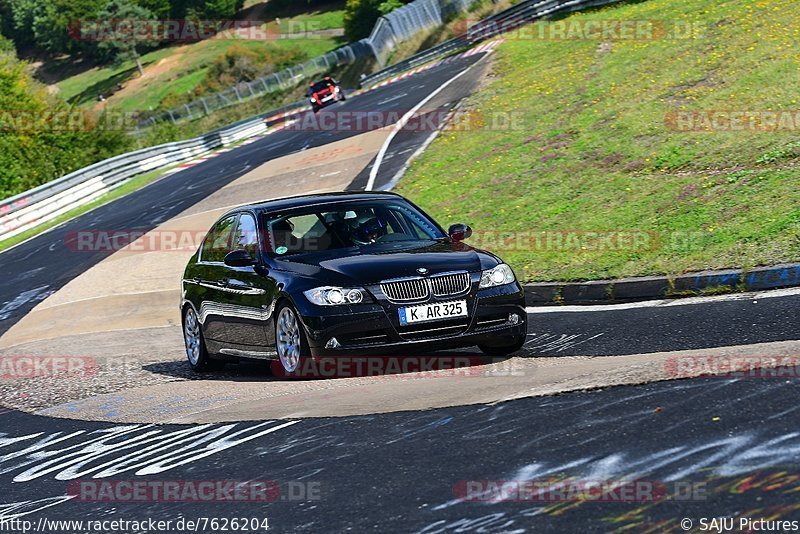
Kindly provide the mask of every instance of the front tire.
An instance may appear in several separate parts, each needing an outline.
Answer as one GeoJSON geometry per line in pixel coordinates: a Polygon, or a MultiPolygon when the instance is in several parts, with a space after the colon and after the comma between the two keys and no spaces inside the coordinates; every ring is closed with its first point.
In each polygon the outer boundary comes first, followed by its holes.
{"type": "Polygon", "coordinates": [[[489,356],[500,357],[507,356],[520,350],[524,346],[526,339],[526,335],[521,335],[510,344],[506,345],[500,345],[496,346],[492,345],[478,345],[479,349],[485,354],[489,356]]]}
{"type": "Polygon", "coordinates": [[[276,347],[280,364],[277,370],[282,377],[297,377],[301,376],[310,357],[310,352],[307,338],[301,322],[297,313],[289,303],[283,303],[277,311],[275,325],[275,333],[276,347]]]}
{"type": "Polygon", "coordinates": [[[188,306],[183,316],[183,329],[187,358],[192,371],[200,373],[217,370],[223,367],[224,363],[211,358],[207,349],[196,313],[193,308],[188,306]]]}

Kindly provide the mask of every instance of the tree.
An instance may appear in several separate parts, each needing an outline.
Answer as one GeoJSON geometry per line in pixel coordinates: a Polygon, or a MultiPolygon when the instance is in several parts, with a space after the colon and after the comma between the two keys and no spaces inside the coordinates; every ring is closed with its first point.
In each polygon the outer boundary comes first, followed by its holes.
{"type": "Polygon", "coordinates": [[[64,117],[72,111],[59,97],[49,94],[46,87],[33,79],[26,64],[18,60],[12,52],[0,52],[0,133],[0,198],[6,198],[113,155],[130,150],[133,138],[121,129],[113,130],[100,128],[89,119],[84,124],[76,123],[71,128],[68,122],[56,120],[57,116],[64,117]]]}
{"type": "Polygon", "coordinates": [[[381,15],[386,15],[392,11],[401,7],[404,5],[400,0],[387,0],[378,5],[378,9],[381,15]]]}
{"type": "Polygon", "coordinates": [[[345,7],[344,20],[345,36],[351,41],[355,41],[369,36],[378,18],[408,3],[411,0],[347,0],[345,7]]]}
{"type": "Polygon", "coordinates": [[[172,14],[174,18],[203,19],[228,19],[233,18],[236,14],[244,5],[244,0],[172,0],[172,14]]]}
{"type": "Polygon", "coordinates": [[[137,46],[147,46],[155,43],[146,36],[142,37],[124,29],[130,23],[145,21],[154,21],[154,16],[148,9],[134,4],[127,0],[111,0],[98,15],[99,20],[101,24],[110,23],[111,29],[104,38],[98,41],[98,48],[110,52],[116,65],[131,60],[135,61],[140,75],[144,75],[144,72],[137,46]]]}
{"type": "Polygon", "coordinates": [[[4,34],[10,38],[18,45],[26,45],[34,42],[34,36],[31,30],[33,26],[37,5],[37,0],[7,0],[3,5],[3,24],[4,34]]]}
{"type": "Polygon", "coordinates": [[[157,20],[165,20],[170,18],[172,11],[172,2],[169,0],[135,0],[135,4],[149,10],[157,20]]]}
{"type": "Polygon", "coordinates": [[[375,0],[347,0],[345,8],[344,19],[344,24],[345,34],[348,40],[355,41],[367,37],[372,30],[375,23],[381,14],[378,8],[379,2],[375,0]]]}
{"type": "MultiPolygon", "coordinates": [[[[102,7],[105,0],[34,0],[32,23],[33,34],[36,45],[42,49],[56,53],[75,53],[94,49],[95,43],[83,40],[72,30],[83,21],[95,21],[98,17],[98,12],[102,7]]],[[[30,31],[25,28],[21,28],[21,31],[30,31]]]]}

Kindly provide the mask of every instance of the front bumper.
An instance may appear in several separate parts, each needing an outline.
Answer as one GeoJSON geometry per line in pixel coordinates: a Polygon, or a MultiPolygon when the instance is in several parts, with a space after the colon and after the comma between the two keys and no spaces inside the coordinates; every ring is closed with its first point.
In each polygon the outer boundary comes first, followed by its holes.
{"type": "Polygon", "coordinates": [[[461,300],[467,300],[468,316],[445,320],[417,323],[413,325],[399,325],[398,308],[419,303],[399,305],[378,298],[376,303],[332,308],[315,307],[300,312],[313,356],[342,355],[380,355],[404,352],[413,353],[488,344],[501,345],[510,344],[528,333],[523,290],[517,282],[504,286],[482,290],[477,290],[477,283],[465,296],[435,299],[442,302],[461,300]],[[509,319],[513,313],[519,321],[514,325],[509,319]],[[334,337],[337,343],[330,342],[334,337]]]}

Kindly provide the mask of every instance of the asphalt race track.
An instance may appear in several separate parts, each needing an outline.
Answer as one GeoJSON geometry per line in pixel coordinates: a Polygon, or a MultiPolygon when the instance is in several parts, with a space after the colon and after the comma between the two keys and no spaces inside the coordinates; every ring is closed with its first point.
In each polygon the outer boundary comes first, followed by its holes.
{"type": "Polygon", "coordinates": [[[789,520],[799,520],[797,500],[800,445],[795,383],[767,378],[755,380],[700,379],[618,388],[600,393],[573,393],[555,397],[523,399],[495,406],[467,407],[366,417],[304,420],[202,458],[218,441],[202,441],[201,437],[214,432],[244,440],[279,426],[282,422],[242,423],[229,429],[218,425],[197,430],[194,441],[173,447],[168,442],[185,427],[114,427],[104,424],[44,419],[12,412],[2,416],[0,475],[6,505],[0,505],[0,517],[38,510],[19,520],[120,520],[133,521],[211,518],[268,518],[270,531],[283,532],[451,532],[602,531],[632,529],[636,531],[680,531],[679,520],[735,516],[789,520]],[[123,481],[248,480],[275,484],[276,490],[259,502],[96,502],[93,494],[74,490],[82,482],[96,483],[103,470],[115,485],[123,481]],[[555,499],[555,495],[518,494],[506,487],[506,494],[492,489],[491,481],[635,480],[641,490],[632,497],[619,491],[595,502],[555,499]],[[134,452],[121,435],[132,441],[152,431],[163,444],[145,448],[146,442],[134,452]],[[91,448],[90,443],[105,435],[106,448],[91,448]]]}
{"type": "MultiPolygon", "coordinates": [[[[800,521],[800,441],[796,368],[794,373],[720,378],[695,378],[587,390],[494,403],[358,416],[305,418],[198,425],[146,425],[51,418],[0,408],[0,525],[12,532],[153,532],[143,525],[114,529],[83,524],[59,525],[51,521],[172,521],[162,532],[223,531],[210,525],[210,520],[267,520],[271,532],[443,532],[700,531],[713,518],[783,521],[800,521]],[[195,502],[149,495],[128,500],[112,491],[133,483],[192,485],[201,482],[249,481],[271,489],[252,498],[195,502]],[[603,497],[583,500],[569,492],[584,485],[604,486],[603,497]],[[520,481],[542,482],[544,489],[520,488],[520,481]],[[203,528],[189,528],[185,522],[206,521],[203,528]],[[112,493],[97,492],[104,482],[112,493]]],[[[532,360],[539,356],[572,358],[635,355],[796,341],[800,291],[788,291],[707,298],[666,304],[529,310],[529,338],[521,355],[532,360]]],[[[0,336],[40,302],[104,258],[108,252],[74,254],[66,239],[75,230],[150,230],[267,161],[360,134],[354,131],[297,131],[289,128],[160,180],[0,254],[0,336]]],[[[337,105],[337,110],[375,112],[406,110],[482,57],[461,58],[337,105]]],[[[430,133],[398,134],[381,168],[379,187],[385,187],[430,133]]],[[[473,90],[479,80],[467,75],[449,88],[436,111],[445,111],[473,90]]],[[[330,389],[328,403],[352,403],[347,391],[330,389]]],[[[360,173],[352,187],[364,187],[370,167],[360,173]]],[[[770,530],[746,522],[740,531],[770,530]]],[[[436,390],[435,377],[424,385],[436,390]]]]}
{"type": "MultiPolygon", "coordinates": [[[[635,306],[627,309],[623,306],[569,308],[575,311],[565,312],[556,309],[536,309],[536,313],[529,315],[529,334],[556,332],[580,336],[575,340],[590,340],[579,345],[567,347],[557,353],[566,356],[607,356],[710,348],[796,340],[800,326],[797,310],[800,306],[800,291],[763,292],[759,295],[738,295],[731,297],[694,299],[675,302],[665,306],[635,306]]],[[[536,336],[527,343],[527,348],[533,352],[536,336]]]]}

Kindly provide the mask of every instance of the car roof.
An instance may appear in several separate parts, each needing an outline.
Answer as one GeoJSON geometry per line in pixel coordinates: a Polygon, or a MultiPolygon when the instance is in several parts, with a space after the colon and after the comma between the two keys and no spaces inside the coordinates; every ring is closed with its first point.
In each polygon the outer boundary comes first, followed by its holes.
{"type": "Polygon", "coordinates": [[[351,201],[374,200],[393,198],[405,200],[402,196],[391,192],[336,192],[334,193],[325,193],[287,197],[264,201],[243,205],[228,211],[227,215],[234,212],[246,210],[250,210],[260,212],[273,212],[323,204],[351,201]]]}

